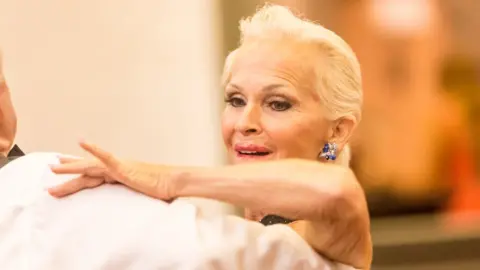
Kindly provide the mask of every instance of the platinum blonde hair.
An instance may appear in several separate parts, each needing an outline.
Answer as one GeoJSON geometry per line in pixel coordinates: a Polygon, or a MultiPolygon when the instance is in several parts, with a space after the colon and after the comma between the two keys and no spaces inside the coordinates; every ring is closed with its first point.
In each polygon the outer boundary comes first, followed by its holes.
{"type": "MultiPolygon", "coordinates": [[[[316,87],[327,119],[334,121],[346,117],[353,119],[357,124],[360,120],[363,96],[360,65],[353,51],[347,43],[338,35],[322,26],[295,16],[288,8],[277,5],[267,4],[250,17],[240,21],[241,42],[239,48],[252,41],[260,42],[278,38],[288,39],[303,44],[311,44],[318,51],[311,54],[319,53],[324,56],[323,61],[319,61],[314,68],[316,76],[316,87]]],[[[231,70],[238,48],[228,55],[225,62],[224,72],[222,78],[222,83],[226,86],[231,76],[231,70]]],[[[336,163],[348,167],[350,159],[350,149],[347,144],[338,156],[336,163]]]]}

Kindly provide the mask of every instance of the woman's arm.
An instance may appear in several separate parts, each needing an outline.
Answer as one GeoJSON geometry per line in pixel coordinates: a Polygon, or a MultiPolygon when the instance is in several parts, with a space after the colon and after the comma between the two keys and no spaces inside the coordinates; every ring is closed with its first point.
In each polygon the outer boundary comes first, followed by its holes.
{"type": "Polygon", "coordinates": [[[80,176],[48,190],[54,197],[63,197],[86,188],[92,188],[110,182],[117,181],[149,196],[164,200],[168,200],[179,197],[201,197],[214,199],[276,215],[291,219],[301,220],[294,227],[318,252],[334,260],[360,268],[368,268],[371,260],[371,246],[369,228],[369,220],[365,197],[353,173],[344,167],[303,160],[280,160],[214,168],[190,167],[175,167],[144,163],[123,161],[96,146],[82,142],[81,147],[99,159],[91,161],[67,158],[61,158],[61,165],[52,166],[52,172],[63,174],[80,174],[80,176]]]}
{"type": "Polygon", "coordinates": [[[216,168],[183,168],[178,170],[174,177],[173,185],[171,189],[173,197],[203,197],[222,201],[271,214],[279,215],[291,219],[300,220],[291,225],[298,233],[318,251],[332,259],[364,269],[369,268],[372,250],[369,227],[369,220],[364,193],[351,170],[335,165],[329,165],[311,161],[301,160],[277,160],[279,161],[261,162],[216,168]]]}

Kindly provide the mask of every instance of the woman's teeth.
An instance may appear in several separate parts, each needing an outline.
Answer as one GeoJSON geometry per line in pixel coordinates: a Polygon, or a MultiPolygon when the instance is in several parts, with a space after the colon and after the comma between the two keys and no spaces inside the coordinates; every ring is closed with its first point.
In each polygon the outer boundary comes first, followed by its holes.
{"type": "Polygon", "coordinates": [[[253,155],[264,156],[269,154],[268,152],[264,152],[250,151],[239,151],[240,154],[245,155],[253,155]]]}

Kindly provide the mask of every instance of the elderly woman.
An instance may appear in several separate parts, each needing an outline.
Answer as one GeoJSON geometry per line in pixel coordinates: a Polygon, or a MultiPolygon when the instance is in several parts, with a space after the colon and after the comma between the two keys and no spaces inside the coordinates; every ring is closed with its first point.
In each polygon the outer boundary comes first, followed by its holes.
{"type": "Polygon", "coordinates": [[[48,190],[53,196],[60,197],[107,183],[120,183],[149,196],[163,200],[170,200],[181,197],[202,197],[226,202],[246,208],[246,218],[269,223],[275,222],[274,216],[281,217],[318,252],[334,260],[364,269],[369,268],[371,260],[371,245],[368,214],[364,194],[354,175],[348,166],[350,155],[347,143],[360,119],[362,100],[362,92],[360,66],[353,51],[339,36],[323,27],[296,17],[287,8],[268,4],[251,17],[240,22],[241,45],[227,57],[223,77],[226,107],[223,113],[222,128],[224,141],[231,165],[213,168],[168,166],[125,161],[91,144],[81,142],[81,147],[95,156],[95,160],[61,159],[61,165],[51,166],[56,174],[79,174],[79,177],[48,190]]]}

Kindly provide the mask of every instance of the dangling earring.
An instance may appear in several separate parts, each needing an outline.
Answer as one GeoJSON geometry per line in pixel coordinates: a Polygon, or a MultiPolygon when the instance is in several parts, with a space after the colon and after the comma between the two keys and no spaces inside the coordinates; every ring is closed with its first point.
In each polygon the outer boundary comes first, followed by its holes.
{"type": "Polygon", "coordinates": [[[337,147],[336,143],[326,143],[323,148],[322,151],[322,152],[319,156],[326,159],[327,160],[335,160],[336,158],[336,153],[337,147]]]}

